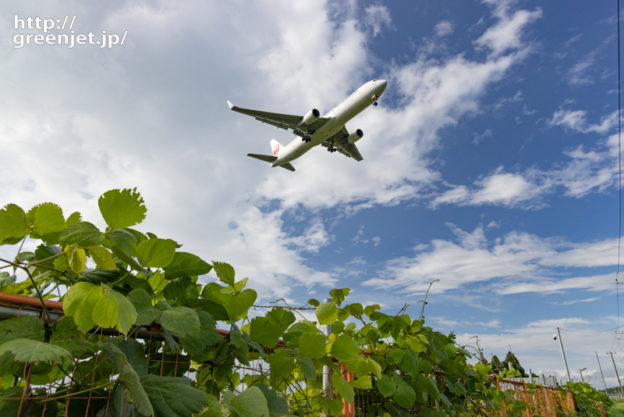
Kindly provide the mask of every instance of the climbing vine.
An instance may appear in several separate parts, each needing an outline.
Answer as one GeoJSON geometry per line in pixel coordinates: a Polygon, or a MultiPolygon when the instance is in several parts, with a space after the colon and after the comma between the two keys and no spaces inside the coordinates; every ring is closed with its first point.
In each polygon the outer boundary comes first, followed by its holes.
{"type": "Polygon", "coordinates": [[[58,205],[46,202],[26,211],[11,203],[0,210],[0,245],[14,245],[15,257],[0,260],[0,291],[62,301],[64,317],[59,319],[45,310],[43,321],[28,315],[0,321],[0,415],[15,415],[17,402],[4,399],[21,395],[25,383],[23,378],[25,366],[30,367],[31,382],[40,381],[54,385],[55,389],[30,394],[29,412],[64,415],[66,399],[88,391],[112,396],[112,403],[92,401],[90,415],[95,415],[106,406],[116,415],[159,416],[214,416],[227,415],[247,417],[294,415],[341,415],[344,400],[350,404],[358,394],[368,396],[367,415],[376,416],[455,416],[494,415],[504,406],[508,416],[519,415],[526,407],[495,387],[489,379],[490,368],[479,363],[470,365],[468,352],[457,345],[453,334],[444,335],[405,314],[391,315],[382,312],[380,306],[348,303],[349,289],[332,289],[329,301],[309,300],[306,308],[314,311],[314,320],[305,320],[292,306],[257,307],[257,292],[247,287],[247,278],[239,278],[229,263],[209,262],[183,250],[179,242],[135,229],[146,217],[145,201],[135,189],[106,191],[97,202],[106,227],[103,231],[76,212],[66,216],[58,205]],[[175,355],[185,357],[191,365],[181,371],[168,366],[157,369],[149,359],[155,342],[160,356],[175,355]],[[269,371],[261,376],[239,373],[239,365],[246,365],[259,360],[269,371]],[[162,340],[138,342],[135,337],[144,327],[157,328],[162,340]],[[332,393],[323,392],[322,377],[324,369],[331,374],[332,393]],[[350,381],[342,377],[341,364],[354,376],[350,381]],[[329,336],[319,330],[319,325],[332,325],[329,336]]]}

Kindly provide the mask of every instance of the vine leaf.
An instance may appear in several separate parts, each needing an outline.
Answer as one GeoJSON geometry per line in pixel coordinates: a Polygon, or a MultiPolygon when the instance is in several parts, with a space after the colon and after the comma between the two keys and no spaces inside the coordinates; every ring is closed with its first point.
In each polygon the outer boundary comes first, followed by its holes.
{"type": "Polygon", "coordinates": [[[226,398],[226,406],[237,415],[241,417],[266,417],[270,415],[267,400],[261,389],[255,386],[253,386],[236,396],[227,396],[230,398],[226,398]]]}
{"type": "Polygon", "coordinates": [[[27,338],[39,341],[44,341],[45,333],[44,327],[42,321],[36,317],[26,315],[15,318],[0,321],[0,344],[7,342],[14,339],[23,338],[27,338]]]}
{"type": "Polygon", "coordinates": [[[197,312],[189,307],[177,306],[163,311],[156,321],[162,325],[166,329],[178,337],[183,337],[196,334],[200,331],[200,321],[197,312]]]}
{"type": "Polygon", "coordinates": [[[264,317],[257,317],[251,320],[250,335],[252,339],[264,346],[272,348],[276,346],[283,333],[283,331],[277,323],[264,317]]]}
{"type": "Polygon", "coordinates": [[[114,229],[121,229],[141,223],[144,219],[147,211],[142,196],[135,189],[125,189],[121,190],[117,189],[105,192],[98,200],[98,205],[101,213],[108,226],[114,229]]]}
{"type": "Polygon", "coordinates": [[[62,347],[39,341],[27,338],[19,338],[11,340],[0,345],[0,357],[8,353],[12,356],[15,361],[26,363],[33,363],[50,362],[61,363],[65,360],[70,361],[72,357],[71,353],[62,347]]]}
{"type": "Polygon", "coordinates": [[[148,375],[141,380],[143,387],[149,398],[157,416],[186,417],[190,417],[204,408],[208,402],[206,395],[201,391],[191,386],[188,378],[148,375]]]}
{"type": "Polygon", "coordinates": [[[59,236],[60,242],[66,244],[76,244],[83,247],[89,246],[98,245],[102,242],[103,238],[102,234],[98,228],[91,223],[87,222],[79,222],[68,227],[61,232],[59,236]]]}
{"type": "Polygon", "coordinates": [[[341,362],[345,362],[357,357],[360,351],[360,347],[358,345],[350,336],[344,335],[339,335],[333,344],[331,351],[332,355],[341,362]]]}
{"type": "Polygon", "coordinates": [[[94,261],[98,267],[104,270],[116,270],[117,266],[114,261],[111,253],[105,248],[101,246],[90,246],[86,249],[88,249],[89,253],[94,261]]]}
{"type": "Polygon", "coordinates": [[[337,319],[338,310],[336,304],[333,302],[328,302],[321,304],[316,308],[315,312],[320,324],[325,325],[329,325],[334,323],[337,319]]]}
{"type": "Polygon", "coordinates": [[[334,373],[332,377],[332,382],[334,388],[343,399],[349,403],[353,402],[354,396],[354,392],[353,388],[347,381],[343,379],[339,373],[334,373]]]}
{"type": "Polygon", "coordinates": [[[43,203],[32,208],[28,214],[28,217],[33,220],[34,231],[37,235],[42,236],[47,234],[60,232],[65,229],[66,225],[65,220],[62,213],[62,209],[57,205],[53,203],[43,203]]]}
{"type": "Polygon", "coordinates": [[[134,367],[132,366],[124,352],[115,345],[112,340],[108,340],[100,345],[102,353],[112,364],[114,368],[119,374],[119,380],[124,386],[128,392],[130,399],[134,404],[135,408],[141,415],[148,416],[155,416],[154,409],[137,373],[134,367]]]}
{"type": "Polygon", "coordinates": [[[88,331],[96,325],[106,328],[116,328],[122,333],[126,334],[132,325],[136,322],[137,316],[136,310],[132,303],[124,296],[120,293],[106,286],[99,286],[83,281],[76,284],[71,287],[65,296],[63,302],[63,308],[66,315],[74,318],[78,329],[84,333],[88,331]]]}
{"type": "Polygon", "coordinates": [[[136,250],[137,254],[137,258],[140,264],[148,268],[152,267],[157,268],[163,268],[169,265],[174,259],[176,244],[173,240],[165,239],[155,238],[141,241],[137,246],[136,250]]]}
{"type": "Polygon", "coordinates": [[[213,267],[219,279],[224,283],[231,286],[235,285],[235,273],[234,268],[230,265],[226,263],[220,262],[213,262],[213,267]]]}
{"type": "Polygon", "coordinates": [[[165,271],[167,278],[171,279],[186,276],[197,276],[206,274],[211,271],[212,266],[197,256],[186,252],[176,252],[171,263],[165,267],[165,271]]]}
{"type": "Polygon", "coordinates": [[[317,333],[308,332],[304,333],[300,336],[299,343],[300,354],[303,356],[314,359],[318,359],[324,357],[326,353],[325,350],[326,338],[323,334],[317,333]]]}
{"type": "Polygon", "coordinates": [[[25,212],[18,206],[14,204],[7,204],[0,212],[0,243],[8,239],[14,239],[18,240],[21,239],[28,234],[28,224],[25,212]]]}

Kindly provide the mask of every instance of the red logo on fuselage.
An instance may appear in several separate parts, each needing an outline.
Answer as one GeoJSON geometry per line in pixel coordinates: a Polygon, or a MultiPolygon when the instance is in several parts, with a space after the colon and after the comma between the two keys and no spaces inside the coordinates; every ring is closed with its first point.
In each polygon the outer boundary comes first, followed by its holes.
{"type": "Polygon", "coordinates": [[[278,153],[280,149],[280,145],[278,144],[277,144],[274,149],[273,151],[273,155],[276,156],[277,156],[278,153]]]}

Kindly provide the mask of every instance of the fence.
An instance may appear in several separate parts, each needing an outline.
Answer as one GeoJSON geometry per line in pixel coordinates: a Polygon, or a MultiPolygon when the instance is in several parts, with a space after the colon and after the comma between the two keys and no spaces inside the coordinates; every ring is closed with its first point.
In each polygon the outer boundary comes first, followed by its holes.
{"type": "MultiPolygon", "coordinates": [[[[76,416],[94,416],[103,417],[117,415],[125,416],[128,403],[121,390],[116,390],[115,371],[98,354],[75,362],[72,369],[63,369],[54,363],[47,368],[36,368],[31,364],[25,364],[18,379],[3,380],[0,372],[0,416],[48,416],[53,415],[76,416]]],[[[188,377],[192,379],[203,378],[194,367],[189,356],[169,350],[158,326],[138,328],[131,336],[146,347],[147,362],[150,374],[188,377]]],[[[570,392],[550,387],[537,386],[529,388],[523,381],[501,380],[496,378],[495,383],[500,390],[513,392],[514,397],[529,404],[534,413],[546,417],[555,417],[562,414],[574,414],[574,401],[570,392]]],[[[35,316],[43,319],[43,309],[38,299],[0,293],[0,320],[25,315],[35,316]]],[[[353,403],[344,402],[343,417],[366,416],[368,408],[384,400],[372,390],[357,390],[353,403]]],[[[248,382],[262,381],[270,369],[267,364],[259,360],[245,366],[235,363],[235,369],[240,375],[240,389],[244,389],[248,382]]],[[[62,303],[47,300],[45,305],[51,318],[56,321],[63,316],[62,303]]],[[[354,378],[342,365],[342,377],[348,382],[354,378]]],[[[107,336],[102,329],[98,334],[99,340],[107,336]]],[[[527,417],[533,415],[527,409],[527,417]]],[[[220,331],[223,336],[228,331],[220,331]]]]}
{"type": "Polygon", "coordinates": [[[532,415],[539,415],[543,417],[556,417],[562,415],[572,415],[576,414],[574,401],[572,393],[568,391],[547,386],[537,385],[528,388],[524,381],[518,381],[495,378],[496,387],[507,392],[512,392],[515,399],[526,402],[529,406],[531,410],[527,409],[526,415],[529,417],[532,415]]]}

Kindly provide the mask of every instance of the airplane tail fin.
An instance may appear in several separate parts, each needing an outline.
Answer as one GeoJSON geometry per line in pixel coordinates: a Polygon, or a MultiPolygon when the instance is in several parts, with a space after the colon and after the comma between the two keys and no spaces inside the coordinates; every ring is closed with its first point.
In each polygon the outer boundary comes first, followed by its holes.
{"type": "Polygon", "coordinates": [[[277,157],[282,148],[282,145],[275,139],[271,139],[270,142],[271,150],[273,155],[277,157]]]}

